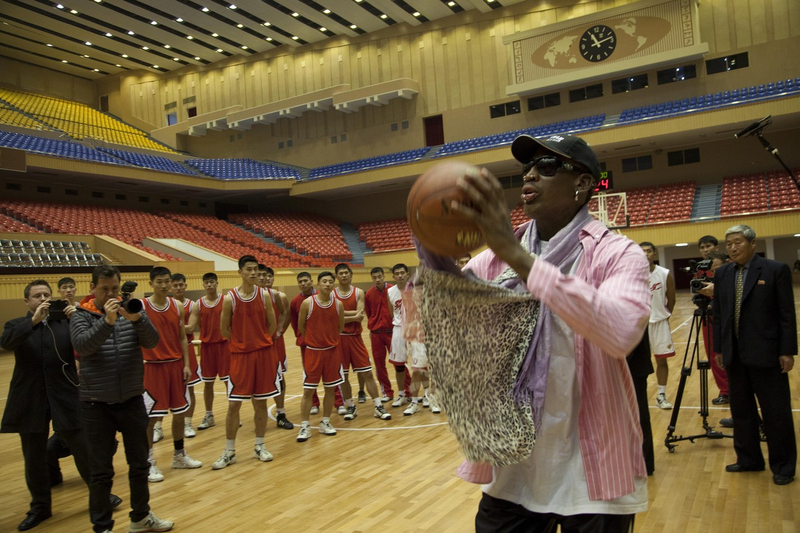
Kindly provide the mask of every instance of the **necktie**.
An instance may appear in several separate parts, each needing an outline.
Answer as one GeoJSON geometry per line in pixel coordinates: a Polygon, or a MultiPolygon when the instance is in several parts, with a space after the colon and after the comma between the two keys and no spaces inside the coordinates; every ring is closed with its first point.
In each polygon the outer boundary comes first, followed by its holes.
{"type": "Polygon", "coordinates": [[[738,339],[739,331],[739,327],[740,313],[743,293],[744,285],[744,273],[745,267],[742,265],[737,265],[737,275],[735,285],[734,319],[734,329],[735,335],[738,339]]]}

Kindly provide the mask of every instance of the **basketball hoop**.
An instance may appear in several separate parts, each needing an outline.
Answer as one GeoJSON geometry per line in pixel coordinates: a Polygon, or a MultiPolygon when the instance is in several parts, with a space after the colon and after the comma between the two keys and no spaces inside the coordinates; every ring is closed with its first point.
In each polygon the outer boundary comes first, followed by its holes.
{"type": "Polygon", "coordinates": [[[593,216],[602,223],[612,230],[626,228],[630,228],[630,219],[627,212],[626,192],[599,192],[589,201],[589,214],[593,216]]]}

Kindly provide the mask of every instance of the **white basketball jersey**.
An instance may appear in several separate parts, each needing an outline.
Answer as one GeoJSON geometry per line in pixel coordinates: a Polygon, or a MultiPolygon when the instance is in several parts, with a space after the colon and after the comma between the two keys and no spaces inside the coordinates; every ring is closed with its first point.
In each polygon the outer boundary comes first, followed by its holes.
{"type": "Polygon", "coordinates": [[[667,279],[669,274],[669,270],[656,264],[654,269],[650,274],[649,285],[652,298],[650,319],[650,323],[654,323],[669,318],[671,314],[667,308],[667,279]]]}
{"type": "Polygon", "coordinates": [[[393,326],[402,326],[402,291],[395,285],[388,289],[388,296],[393,314],[393,326]]]}

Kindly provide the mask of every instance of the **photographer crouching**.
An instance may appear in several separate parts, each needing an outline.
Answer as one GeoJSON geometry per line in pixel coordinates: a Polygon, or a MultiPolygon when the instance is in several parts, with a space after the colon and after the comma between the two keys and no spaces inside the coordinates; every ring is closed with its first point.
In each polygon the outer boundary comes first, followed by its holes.
{"type": "Polygon", "coordinates": [[[159,334],[142,311],[142,301],[130,297],[137,284],[127,281],[123,287],[123,298],[119,300],[120,286],[120,273],[114,266],[102,265],[93,270],[91,285],[94,298],[82,303],[70,320],[70,330],[73,345],[81,357],[81,373],[80,396],[82,403],[82,419],[87,442],[91,443],[90,465],[91,469],[90,494],[90,516],[95,532],[111,531],[114,524],[109,503],[109,496],[114,477],[113,459],[116,449],[115,438],[118,431],[122,434],[129,470],[129,480],[131,496],[130,532],[155,531],[169,531],[174,523],[156,517],[149,508],[148,466],[148,420],[143,399],[143,360],[141,347],[152,348],[158,344],[159,334]]]}

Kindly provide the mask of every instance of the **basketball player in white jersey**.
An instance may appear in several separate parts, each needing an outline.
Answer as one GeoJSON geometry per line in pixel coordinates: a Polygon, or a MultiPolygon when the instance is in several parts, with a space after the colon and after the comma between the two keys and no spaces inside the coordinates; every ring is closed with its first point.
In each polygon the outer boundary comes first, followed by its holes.
{"type": "Polygon", "coordinates": [[[656,372],[658,387],[656,402],[660,409],[670,409],[674,406],[666,399],[666,387],[669,371],[668,358],[675,356],[675,351],[670,328],[669,319],[674,308],[676,299],[674,281],[668,270],[654,263],[658,258],[657,248],[650,242],[641,242],[640,246],[648,259],[650,270],[649,286],[652,295],[651,314],[648,328],[650,344],[657,363],[656,372]]]}
{"type": "Polygon", "coordinates": [[[391,353],[388,361],[395,366],[398,395],[391,407],[400,407],[408,402],[406,384],[406,364],[407,360],[406,343],[402,330],[402,296],[408,282],[408,268],[405,264],[399,263],[392,267],[393,278],[397,284],[387,291],[387,296],[393,315],[393,328],[391,353]]]}

